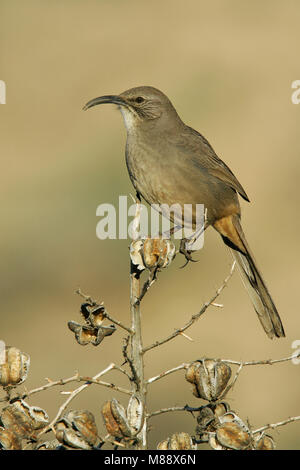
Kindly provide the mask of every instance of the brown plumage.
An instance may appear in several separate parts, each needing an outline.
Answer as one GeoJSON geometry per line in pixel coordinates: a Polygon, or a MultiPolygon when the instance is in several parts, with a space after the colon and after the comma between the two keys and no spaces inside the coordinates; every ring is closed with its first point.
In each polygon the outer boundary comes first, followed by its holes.
{"type": "Polygon", "coordinates": [[[228,166],[218,157],[209,143],[201,134],[183,123],[167,96],[155,88],[144,86],[130,89],[118,95],[103,96],[89,101],[84,109],[103,103],[113,103],[119,106],[122,113],[127,131],[126,161],[129,174],[136,191],[150,204],[178,204],[182,207],[186,204],[204,204],[206,211],[206,228],[211,225],[219,232],[225,244],[229,246],[237,263],[245,286],[249,294],[258,317],[269,338],[285,336],[283,327],[279,315],[251,253],[240,223],[240,209],[238,194],[249,202],[247,194],[228,166]]]}

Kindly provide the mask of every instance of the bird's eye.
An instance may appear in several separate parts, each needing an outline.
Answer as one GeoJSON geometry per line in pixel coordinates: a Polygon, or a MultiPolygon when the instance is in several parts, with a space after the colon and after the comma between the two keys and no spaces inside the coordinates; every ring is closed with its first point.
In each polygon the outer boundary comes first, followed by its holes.
{"type": "Polygon", "coordinates": [[[142,96],[138,96],[135,100],[136,103],[141,103],[145,101],[143,97],[142,96]]]}

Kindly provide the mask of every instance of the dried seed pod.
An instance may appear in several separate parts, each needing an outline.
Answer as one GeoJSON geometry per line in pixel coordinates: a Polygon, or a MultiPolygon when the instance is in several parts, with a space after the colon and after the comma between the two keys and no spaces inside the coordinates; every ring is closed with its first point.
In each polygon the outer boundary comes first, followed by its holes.
{"type": "Polygon", "coordinates": [[[111,435],[117,438],[124,439],[132,438],[136,432],[130,427],[124,407],[115,399],[110,400],[112,401],[105,402],[102,408],[102,414],[107,431],[111,435]]]}
{"type": "Polygon", "coordinates": [[[217,400],[225,389],[231,376],[231,369],[228,364],[222,361],[218,361],[213,359],[202,359],[197,362],[194,362],[188,369],[186,373],[186,380],[194,385],[193,393],[196,397],[211,401],[217,400]]]}
{"type": "Polygon", "coordinates": [[[175,246],[170,240],[161,238],[154,238],[156,239],[147,238],[144,242],[141,252],[142,257],[145,267],[149,269],[154,268],[164,268],[168,266],[173,259],[175,254],[175,246]]]}
{"type": "Polygon", "coordinates": [[[82,316],[86,322],[89,322],[90,310],[91,307],[92,309],[92,305],[89,303],[88,302],[81,304],[80,311],[80,312],[82,316]]]}
{"type": "Polygon", "coordinates": [[[38,407],[29,405],[23,400],[18,399],[12,404],[6,407],[2,411],[1,416],[1,420],[4,426],[11,431],[20,438],[27,438],[34,437],[37,430],[44,428],[49,422],[49,418],[46,412],[42,409],[38,407]]]}
{"type": "Polygon", "coordinates": [[[71,411],[66,414],[66,419],[70,421],[74,429],[78,431],[85,440],[90,446],[95,446],[98,439],[98,432],[94,417],[92,413],[87,410],[81,410],[79,411],[71,411]]]}
{"type": "Polygon", "coordinates": [[[131,429],[133,429],[136,433],[140,431],[142,427],[143,423],[143,406],[141,400],[137,397],[133,395],[130,399],[129,402],[127,409],[127,415],[128,423],[131,429]]]}
{"type": "Polygon", "coordinates": [[[30,357],[25,353],[23,353],[18,349],[14,347],[6,347],[3,361],[0,365],[0,383],[3,387],[12,386],[18,385],[22,383],[26,380],[28,374],[30,363],[30,357]]]}
{"type": "Polygon", "coordinates": [[[189,450],[196,449],[197,447],[193,442],[191,437],[188,433],[184,432],[180,432],[182,433],[177,433],[172,435],[170,439],[169,448],[171,450],[189,450]]]}
{"type": "Polygon", "coordinates": [[[249,428],[248,427],[236,413],[232,411],[229,411],[219,417],[219,420],[221,424],[230,422],[234,422],[238,424],[241,428],[248,432],[249,432],[249,428]]]}
{"type": "Polygon", "coordinates": [[[133,264],[138,265],[138,269],[142,270],[146,268],[149,269],[160,268],[166,268],[171,262],[174,258],[176,249],[174,244],[170,240],[161,238],[147,238],[143,240],[136,240],[131,243],[130,249],[130,253],[131,259],[133,264]]]}
{"type": "Polygon", "coordinates": [[[157,446],[158,451],[159,450],[193,450],[197,448],[197,445],[194,444],[191,437],[188,433],[184,432],[179,432],[181,433],[176,433],[174,434],[169,438],[160,442],[157,446]]]}
{"type": "Polygon", "coordinates": [[[215,433],[211,433],[208,440],[209,444],[213,450],[226,450],[226,448],[221,445],[217,440],[216,438],[216,434],[215,433]]]}
{"type": "Polygon", "coordinates": [[[105,306],[104,308],[103,304],[92,309],[90,313],[90,319],[92,326],[97,327],[101,326],[101,325],[105,319],[105,306]]]}
{"type": "Polygon", "coordinates": [[[7,429],[0,427],[0,449],[9,450],[22,450],[22,445],[21,440],[14,432],[9,429],[7,429]]]}
{"type": "Polygon", "coordinates": [[[54,428],[55,435],[58,441],[63,444],[65,443],[64,435],[66,430],[67,430],[70,425],[70,423],[63,418],[60,419],[60,420],[55,423],[54,428]]]}
{"type": "Polygon", "coordinates": [[[229,404],[226,402],[220,402],[219,404],[218,402],[214,408],[214,414],[216,417],[220,417],[224,415],[225,413],[229,412],[230,408],[229,404]]]}
{"type": "Polygon", "coordinates": [[[76,449],[89,450],[92,448],[91,447],[80,434],[70,427],[70,423],[63,418],[54,425],[54,429],[57,440],[63,445],[72,448],[76,449]]]}
{"type": "Polygon", "coordinates": [[[56,439],[49,441],[45,441],[41,443],[40,443],[36,446],[36,450],[53,450],[57,449],[60,445],[59,441],[56,439]]]}
{"type": "Polygon", "coordinates": [[[143,240],[139,239],[138,240],[134,240],[130,245],[130,257],[133,264],[137,266],[138,270],[143,271],[145,268],[141,254],[141,250],[143,246],[143,240]]]}
{"type": "Polygon", "coordinates": [[[214,413],[210,406],[208,405],[209,406],[202,407],[199,412],[199,414],[197,417],[197,421],[198,425],[196,428],[196,433],[201,436],[201,439],[206,432],[211,432],[215,431],[216,427],[216,418],[214,413]]]}
{"type": "Polygon", "coordinates": [[[77,323],[73,321],[69,321],[68,324],[69,329],[74,332],[76,340],[80,345],[84,345],[91,344],[95,346],[99,345],[103,340],[106,336],[110,336],[116,331],[116,327],[113,325],[107,326],[95,327],[87,325],[82,325],[77,323]]]}
{"type": "Polygon", "coordinates": [[[169,450],[169,448],[170,438],[167,439],[162,441],[158,443],[157,448],[157,450],[169,450]]]}
{"type": "Polygon", "coordinates": [[[119,426],[122,435],[125,436],[132,437],[134,433],[132,428],[131,428],[124,408],[116,399],[112,399],[111,402],[111,407],[112,413],[115,419],[119,426]]]}
{"type": "Polygon", "coordinates": [[[96,444],[98,439],[96,423],[93,414],[86,410],[81,410],[79,411],[71,411],[64,415],[64,417],[58,421],[54,426],[56,437],[59,442],[65,446],[77,449],[88,450],[92,449],[96,444]]]}
{"type": "Polygon", "coordinates": [[[105,319],[105,309],[104,305],[102,305],[94,306],[88,303],[85,303],[81,305],[80,312],[82,315],[87,324],[94,327],[98,327],[102,325],[102,324],[105,319]]]}
{"type": "Polygon", "coordinates": [[[245,430],[236,422],[226,422],[218,427],[216,431],[216,439],[218,443],[222,446],[226,448],[237,450],[244,450],[249,448],[251,444],[251,437],[249,432],[245,430]]]}
{"type": "Polygon", "coordinates": [[[255,449],[258,450],[274,450],[275,448],[275,443],[272,437],[268,435],[263,435],[259,437],[255,444],[255,449]]]}

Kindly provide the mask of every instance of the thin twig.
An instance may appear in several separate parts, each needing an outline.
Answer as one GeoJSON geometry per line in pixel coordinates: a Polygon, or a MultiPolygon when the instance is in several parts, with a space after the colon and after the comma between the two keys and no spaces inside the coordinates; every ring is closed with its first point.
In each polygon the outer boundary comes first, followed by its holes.
{"type": "Polygon", "coordinates": [[[294,416],[296,417],[291,417],[283,421],[272,424],[268,424],[264,426],[253,431],[252,430],[252,434],[256,434],[264,431],[268,429],[276,429],[276,428],[290,423],[295,422],[300,420],[300,416],[294,416]]]}
{"type": "Polygon", "coordinates": [[[157,268],[150,270],[150,272],[148,278],[143,285],[141,291],[139,298],[136,300],[136,304],[139,304],[149,290],[152,286],[157,280],[157,268]]]}
{"type": "Polygon", "coordinates": [[[297,354],[293,353],[293,354],[287,357],[279,359],[274,359],[250,361],[244,361],[244,362],[232,360],[223,359],[220,361],[230,364],[237,365],[239,366],[233,379],[227,386],[223,393],[220,397],[220,399],[223,399],[233,387],[235,384],[241,372],[243,367],[247,366],[262,365],[271,365],[290,361],[298,357],[300,357],[300,353],[297,354]]]}
{"type": "Polygon", "coordinates": [[[158,375],[147,380],[147,384],[150,384],[170,374],[178,371],[183,369],[187,369],[190,365],[189,363],[184,363],[180,365],[164,372],[158,375]]]}
{"type": "MultiPolygon", "coordinates": [[[[114,369],[115,369],[115,364],[112,363],[105,369],[94,376],[87,382],[71,392],[70,392],[69,396],[66,401],[62,404],[57,413],[55,417],[48,426],[43,429],[40,433],[40,435],[52,429],[57,421],[62,415],[65,410],[71,401],[80,393],[90,385],[96,381],[101,377],[110,371],[114,369]]],[[[100,381],[96,383],[100,384],[100,381]]]]}
{"type": "Polygon", "coordinates": [[[229,281],[233,274],[235,266],[235,261],[232,266],[229,274],[220,287],[209,301],[204,304],[199,312],[193,315],[189,321],[182,327],[176,330],[166,338],[160,341],[156,341],[156,342],[148,346],[143,349],[143,353],[144,353],[169,341],[173,339],[179,335],[193,325],[205,312],[210,305],[214,303],[214,302],[218,297],[227,285],[229,281]]]}
{"type": "Polygon", "coordinates": [[[226,396],[229,391],[230,390],[232,389],[236,382],[243,367],[243,364],[241,363],[238,368],[233,379],[227,386],[222,394],[221,393],[220,399],[222,399],[226,396]]]}
{"type": "Polygon", "coordinates": [[[54,381],[47,379],[48,383],[44,385],[37,388],[31,390],[25,393],[19,398],[24,399],[36,393],[38,393],[53,387],[67,384],[71,382],[78,381],[80,381],[80,377],[77,371],[74,376],[64,379],[60,379],[56,381],[54,381]]]}
{"type": "Polygon", "coordinates": [[[127,371],[120,367],[116,365],[113,366],[115,366],[114,369],[117,370],[127,376],[130,381],[131,381],[131,377],[129,373],[127,371]]]}
{"type": "MultiPolygon", "coordinates": [[[[78,372],[74,376],[64,379],[60,379],[56,381],[51,381],[53,380],[47,379],[48,383],[44,385],[34,389],[27,391],[18,398],[24,399],[32,395],[46,390],[53,387],[58,386],[62,386],[72,382],[85,382],[92,383],[104,386],[109,388],[113,388],[114,390],[122,393],[131,394],[129,390],[117,386],[112,383],[103,382],[95,379],[91,377],[84,376],[80,376],[78,372]]],[[[131,380],[130,375],[123,369],[117,365],[113,364],[114,365],[113,369],[119,371],[125,375],[131,380]]]]}
{"type": "MultiPolygon", "coordinates": [[[[118,320],[117,320],[110,316],[110,314],[105,310],[103,314],[108,320],[117,325],[121,328],[125,330],[129,333],[132,334],[132,330],[128,327],[118,320]]],[[[103,303],[100,303],[96,301],[88,295],[86,295],[82,292],[80,288],[78,288],[75,292],[83,298],[93,306],[97,307],[103,305],[103,303]]]]}
{"type": "Polygon", "coordinates": [[[147,417],[150,418],[154,416],[156,416],[165,413],[179,411],[188,411],[187,407],[185,406],[181,407],[179,406],[176,406],[168,408],[163,408],[154,412],[148,414],[147,417]]]}
{"type": "Polygon", "coordinates": [[[222,361],[228,363],[228,364],[232,364],[240,366],[241,364],[244,368],[244,366],[261,365],[272,365],[278,363],[287,362],[300,357],[300,353],[297,354],[293,353],[293,354],[287,357],[279,359],[255,360],[257,361],[243,361],[245,362],[226,359],[222,359],[222,361]]]}
{"type": "Polygon", "coordinates": [[[79,381],[84,382],[88,385],[91,384],[95,384],[100,385],[105,387],[110,388],[121,393],[128,394],[126,395],[131,395],[132,393],[131,391],[122,387],[116,385],[112,383],[106,382],[101,381],[90,377],[79,377],[79,381]]]}
{"type": "MultiPolygon", "coordinates": [[[[295,358],[300,357],[300,352],[296,356],[295,353],[292,355],[284,358],[271,360],[273,359],[253,361],[246,361],[244,362],[227,359],[220,359],[220,361],[228,363],[239,366],[236,372],[234,377],[231,382],[226,388],[223,393],[218,399],[223,399],[227,394],[230,389],[232,389],[236,382],[242,369],[244,366],[259,365],[269,365],[276,364],[293,360],[295,358]]],[[[176,372],[183,369],[188,369],[192,363],[184,363],[178,366],[177,366],[147,380],[147,384],[150,384],[167,376],[172,373],[176,372]]]]}

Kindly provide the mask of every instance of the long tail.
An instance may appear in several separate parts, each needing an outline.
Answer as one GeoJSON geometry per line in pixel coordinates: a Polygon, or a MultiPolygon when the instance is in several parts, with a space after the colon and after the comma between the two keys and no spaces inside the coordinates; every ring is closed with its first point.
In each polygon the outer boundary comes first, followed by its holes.
{"type": "Polygon", "coordinates": [[[280,337],[285,337],[285,332],[280,317],[263,279],[257,267],[250,249],[247,242],[241,226],[239,217],[236,214],[219,220],[213,225],[221,235],[225,244],[230,247],[233,256],[237,263],[244,285],[247,290],[259,319],[265,331],[269,338],[280,337]]]}

